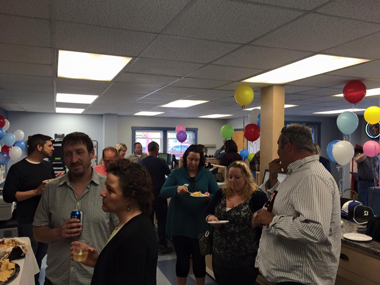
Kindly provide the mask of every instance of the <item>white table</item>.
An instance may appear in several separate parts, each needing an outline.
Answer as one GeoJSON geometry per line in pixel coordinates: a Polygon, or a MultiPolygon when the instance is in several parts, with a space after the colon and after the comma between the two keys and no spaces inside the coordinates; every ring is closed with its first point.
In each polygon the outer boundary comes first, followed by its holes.
{"type": "MultiPolygon", "coordinates": [[[[34,275],[38,273],[40,271],[34,254],[32,250],[30,250],[30,252],[23,258],[14,260],[11,262],[17,263],[20,267],[20,271],[17,277],[10,283],[8,284],[13,285],[34,285],[35,283],[34,275]]],[[[27,237],[20,237],[20,239],[30,244],[30,239],[27,237]]]]}

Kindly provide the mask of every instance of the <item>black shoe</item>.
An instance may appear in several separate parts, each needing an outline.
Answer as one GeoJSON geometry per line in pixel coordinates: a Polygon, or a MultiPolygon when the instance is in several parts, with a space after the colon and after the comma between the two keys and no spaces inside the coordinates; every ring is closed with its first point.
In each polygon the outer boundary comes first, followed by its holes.
{"type": "Polygon", "coordinates": [[[173,249],[167,246],[160,245],[158,250],[159,254],[164,254],[173,252],[173,249]]]}

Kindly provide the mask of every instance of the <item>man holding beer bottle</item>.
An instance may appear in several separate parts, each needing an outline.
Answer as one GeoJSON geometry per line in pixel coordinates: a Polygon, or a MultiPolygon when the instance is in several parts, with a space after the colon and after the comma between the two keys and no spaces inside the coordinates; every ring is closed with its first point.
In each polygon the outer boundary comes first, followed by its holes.
{"type": "Polygon", "coordinates": [[[278,142],[278,158],[269,163],[270,176],[268,181],[259,187],[272,199],[266,204],[267,210],[263,209],[258,211],[253,215],[252,222],[253,227],[263,226],[262,234],[256,262],[256,266],[267,280],[279,284],[334,284],[338,267],[341,243],[340,208],[339,192],[335,180],[319,161],[319,156],[314,154],[314,147],[310,129],[303,125],[293,124],[282,129],[278,142]],[[277,179],[277,174],[283,170],[288,173],[286,177],[280,184],[277,179]]]}

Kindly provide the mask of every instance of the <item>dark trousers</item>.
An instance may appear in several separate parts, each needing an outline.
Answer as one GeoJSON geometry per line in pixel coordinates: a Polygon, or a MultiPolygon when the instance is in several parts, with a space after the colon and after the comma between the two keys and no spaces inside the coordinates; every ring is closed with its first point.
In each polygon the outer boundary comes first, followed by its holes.
{"type": "Polygon", "coordinates": [[[218,266],[213,261],[213,270],[216,281],[218,285],[233,285],[237,284],[242,285],[249,285],[254,284],[259,272],[257,268],[252,265],[238,268],[233,268],[225,266],[218,266]]]}
{"type": "Polygon", "coordinates": [[[283,285],[302,285],[302,283],[292,282],[280,282],[282,283],[278,283],[276,284],[283,285]]]}
{"type": "MultiPolygon", "coordinates": [[[[167,199],[162,197],[156,197],[154,201],[153,202],[153,210],[156,215],[157,222],[158,226],[158,234],[159,244],[163,246],[167,247],[166,230],[167,210],[167,199]]],[[[153,213],[152,211],[151,218],[153,224],[153,213]]]]}
{"type": "MultiPolygon", "coordinates": [[[[18,227],[18,233],[19,237],[29,237],[31,241],[31,245],[39,267],[41,270],[41,266],[42,260],[47,253],[48,245],[49,244],[38,242],[34,239],[33,232],[33,225],[31,224],[20,224],[18,227]]],[[[39,285],[39,273],[35,275],[35,283],[39,285]]]]}
{"type": "Polygon", "coordinates": [[[370,192],[370,187],[374,187],[374,183],[373,181],[365,180],[360,180],[360,177],[357,186],[358,184],[358,196],[357,200],[361,202],[365,205],[368,205],[368,196],[370,192]]]}
{"type": "Polygon", "coordinates": [[[189,272],[190,266],[190,257],[192,257],[193,263],[193,268],[194,274],[196,278],[201,278],[205,277],[206,272],[206,268],[205,257],[201,255],[199,247],[198,239],[194,239],[182,236],[174,236],[172,240],[174,245],[177,257],[176,268],[176,277],[187,277],[189,272]]]}

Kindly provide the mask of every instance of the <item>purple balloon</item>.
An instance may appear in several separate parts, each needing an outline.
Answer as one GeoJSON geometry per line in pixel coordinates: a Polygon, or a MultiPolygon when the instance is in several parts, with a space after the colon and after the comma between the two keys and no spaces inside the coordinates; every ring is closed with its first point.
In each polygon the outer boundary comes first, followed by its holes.
{"type": "Polygon", "coordinates": [[[177,140],[182,143],[185,141],[186,141],[187,137],[187,135],[185,131],[179,131],[176,135],[177,140]]]}

